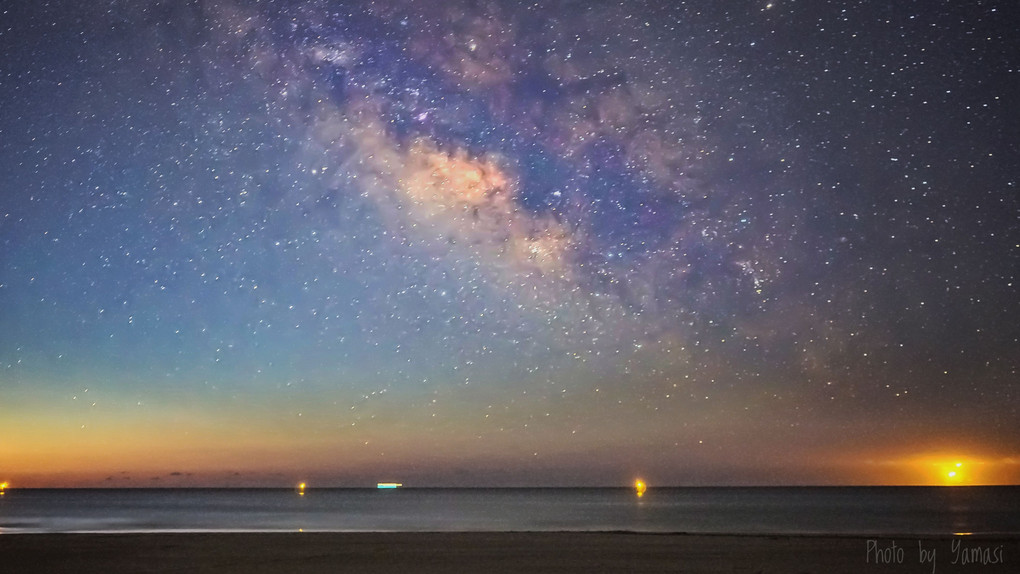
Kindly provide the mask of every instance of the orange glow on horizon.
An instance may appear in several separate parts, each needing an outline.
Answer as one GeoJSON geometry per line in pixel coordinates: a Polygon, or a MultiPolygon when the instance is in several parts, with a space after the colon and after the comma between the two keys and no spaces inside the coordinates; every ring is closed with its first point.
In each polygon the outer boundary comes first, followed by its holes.
{"type": "Polygon", "coordinates": [[[923,484],[946,486],[959,486],[988,484],[994,461],[970,457],[931,455],[914,459],[912,466],[921,473],[923,484]]]}
{"type": "Polygon", "coordinates": [[[635,486],[636,492],[638,497],[642,497],[644,494],[647,488],[646,484],[640,479],[635,482],[635,486]]]}
{"type": "Polygon", "coordinates": [[[946,483],[948,485],[955,485],[963,483],[966,478],[966,475],[963,471],[963,463],[959,462],[955,462],[949,469],[945,471],[946,483]]]}
{"type": "Polygon", "coordinates": [[[859,484],[902,486],[962,486],[1015,485],[1020,484],[1020,456],[1008,453],[997,454],[974,447],[963,450],[930,450],[926,452],[889,452],[883,458],[873,458],[860,454],[844,459],[841,465],[841,472],[848,476],[861,472],[859,484]]]}

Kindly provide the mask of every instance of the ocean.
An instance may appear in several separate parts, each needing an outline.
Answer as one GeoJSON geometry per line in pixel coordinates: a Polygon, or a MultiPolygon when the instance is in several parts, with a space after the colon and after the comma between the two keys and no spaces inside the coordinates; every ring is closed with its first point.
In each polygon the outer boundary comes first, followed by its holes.
{"type": "Polygon", "coordinates": [[[9,490],[0,499],[0,534],[70,532],[342,531],[615,531],[708,533],[877,535],[1020,534],[1020,487],[874,487],[650,488],[641,498],[630,488],[539,488],[469,489],[405,488],[390,490],[364,489],[310,489],[303,495],[288,489],[42,489],[9,490]]]}

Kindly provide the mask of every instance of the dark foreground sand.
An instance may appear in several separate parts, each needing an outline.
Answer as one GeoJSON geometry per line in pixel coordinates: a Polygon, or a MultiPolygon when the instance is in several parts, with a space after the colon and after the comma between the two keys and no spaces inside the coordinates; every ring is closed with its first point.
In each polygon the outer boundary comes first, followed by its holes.
{"type": "Polygon", "coordinates": [[[279,572],[367,573],[444,572],[495,574],[506,572],[551,573],[647,572],[750,573],[991,573],[1020,572],[1020,537],[989,538],[961,537],[956,538],[765,536],[749,536],[564,532],[558,533],[192,533],[163,534],[0,534],[0,572],[93,572],[116,573],[171,572],[229,572],[246,573],[279,572]],[[961,564],[961,551],[967,552],[968,564],[961,564]]]}

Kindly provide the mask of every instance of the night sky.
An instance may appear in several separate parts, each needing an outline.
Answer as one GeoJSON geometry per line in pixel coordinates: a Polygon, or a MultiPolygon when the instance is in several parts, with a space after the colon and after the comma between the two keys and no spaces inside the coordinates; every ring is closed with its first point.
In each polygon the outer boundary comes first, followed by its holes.
{"type": "Polygon", "coordinates": [[[370,486],[387,479],[428,486],[626,485],[638,476],[655,485],[957,484],[1020,483],[1020,123],[1018,5],[1009,1],[475,2],[280,0],[45,2],[14,0],[0,9],[0,479],[21,486],[370,486]]]}

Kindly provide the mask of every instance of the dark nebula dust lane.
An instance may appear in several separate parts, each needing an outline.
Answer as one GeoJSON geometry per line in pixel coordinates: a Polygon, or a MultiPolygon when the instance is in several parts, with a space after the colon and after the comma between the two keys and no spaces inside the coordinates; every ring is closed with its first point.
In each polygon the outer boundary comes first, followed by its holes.
{"type": "Polygon", "coordinates": [[[0,434],[0,470],[19,482],[43,485],[272,485],[307,479],[338,486],[371,483],[381,474],[430,485],[626,484],[637,473],[658,484],[1014,484],[1018,479],[1018,263],[1017,53],[1008,2],[882,6],[870,2],[608,3],[237,1],[186,2],[16,3],[0,15],[0,434]]]}

